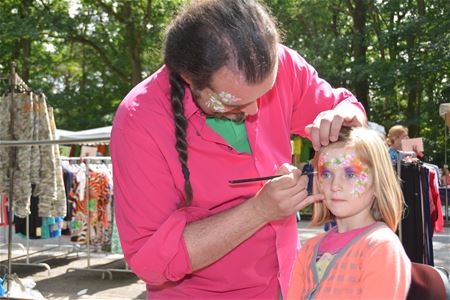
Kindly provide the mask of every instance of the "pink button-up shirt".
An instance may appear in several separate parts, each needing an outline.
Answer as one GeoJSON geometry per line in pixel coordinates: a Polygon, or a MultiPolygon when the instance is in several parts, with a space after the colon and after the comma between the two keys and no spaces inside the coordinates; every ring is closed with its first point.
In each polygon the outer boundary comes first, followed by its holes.
{"type": "Polygon", "coordinates": [[[290,133],[305,135],[304,128],[323,110],[331,109],[341,101],[350,101],[361,107],[351,93],[344,89],[332,89],[328,83],[319,78],[317,72],[300,56],[293,50],[279,46],[279,69],[274,87],[258,100],[259,112],[255,115],[247,118],[245,123],[252,154],[238,152],[205,123],[205,117],[193,101],[190,91],[187,87],[184,102],[187,121],[188,164],[193,192],[192,206],[179,209],[184,197],[184,181],[175,145],[175,132],[170,100],[170,91],[167,68],[163,67],[151,76],[133,88],[120,105],[114,120],[111,143],[111,152],[113,163],[116,219],[125,258],[134,272],[147,283],[148,295],[153,299],[183,298],[198,299],[242,299],[247,298],[278,299],[280,288],[285,296],[290,273],[297,250],[297,229],[295,216],[269,223],[218,261],[193,273],[183,236],[183,231],[187,223],[212,215],[241,203],[254,196],[264,183],[259,182],[235,185],[231,185],[227,182],[232,179],[272,175],[283,163],[291,162],[290,133]]]}

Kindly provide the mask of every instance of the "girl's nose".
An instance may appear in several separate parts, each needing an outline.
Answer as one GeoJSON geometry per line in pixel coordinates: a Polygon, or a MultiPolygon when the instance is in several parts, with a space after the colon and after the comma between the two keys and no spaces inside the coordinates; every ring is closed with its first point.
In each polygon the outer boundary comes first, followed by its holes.
{"type": "Polygon", "coordinates": [[[338,176],[335,176],[332,180],[331,188],[333,192],[338,191],[340,191],[342,189],[342,185],[341,181],[338,176]]]}

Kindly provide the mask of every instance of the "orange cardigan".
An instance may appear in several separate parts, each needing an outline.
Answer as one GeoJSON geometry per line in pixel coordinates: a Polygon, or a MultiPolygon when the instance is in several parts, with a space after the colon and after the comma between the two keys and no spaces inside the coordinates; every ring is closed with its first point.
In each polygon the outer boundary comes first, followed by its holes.
{"type": "Polygon", "coordinates": [[[316,270],[316,256],[321,239],[329,232],[321,234],[307,241],[299,252],[295,262],[291,277],[287,299],[405,299],[410,285],[411,277],[411,263],[404,250],[397,236],[384,223],[378,222],[360,234],[345,247],[330,263],[329,268],[319,283],[316,270]]]}

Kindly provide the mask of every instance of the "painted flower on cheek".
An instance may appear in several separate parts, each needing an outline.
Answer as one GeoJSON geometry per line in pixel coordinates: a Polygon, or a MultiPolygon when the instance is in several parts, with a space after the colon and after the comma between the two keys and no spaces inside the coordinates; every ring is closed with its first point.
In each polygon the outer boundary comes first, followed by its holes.
{"type": "Polygon", "coordinates": [[[222,113],[226,111],[225,105],[228,105],[236,103],[239,99],[231,94],[227,92],[222,92],[218,93],[215,93],[211,94],[206,104],[208,108],[212,109],[214,112],[218,112],[222,113]]]}
{"type": "Polygon", "coordinates": [[[218,100],[213,96],[211,96],[206,103],[206,106],[211,109],[215,112],[219,112],[221,113],[225,112],[225,107],[222,102],[221,102],[218,100]]]}

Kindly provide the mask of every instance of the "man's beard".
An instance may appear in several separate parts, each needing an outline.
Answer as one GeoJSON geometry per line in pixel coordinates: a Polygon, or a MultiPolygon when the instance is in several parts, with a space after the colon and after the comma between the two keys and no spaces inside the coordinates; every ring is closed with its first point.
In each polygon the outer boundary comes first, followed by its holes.
{"type": "Polygon", "coordinates": [[[210,116],[217,119],[224,119],[231,120],[234,122],[238,123],[242,123],[244,122],[246,117],[245,113],[241,112],[237,113],[231,113],[227,114],[222,113],[218,113],[211,115],[210,116]]]}

